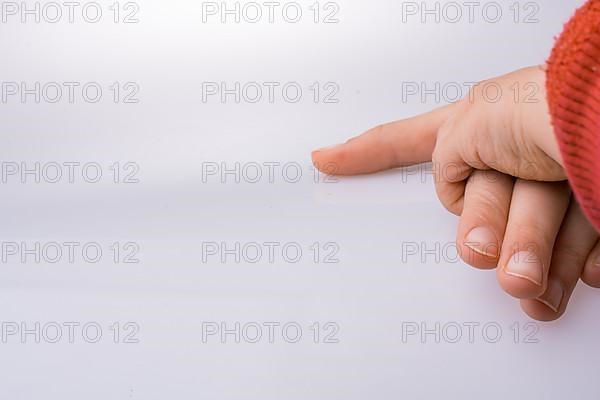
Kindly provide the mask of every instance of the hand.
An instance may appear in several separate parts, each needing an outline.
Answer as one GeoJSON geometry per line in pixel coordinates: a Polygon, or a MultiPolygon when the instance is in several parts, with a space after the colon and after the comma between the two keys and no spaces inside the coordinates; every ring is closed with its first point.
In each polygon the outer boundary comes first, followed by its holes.
{"type": "MultiPolygon", "coordinates": [[[[585,218],[571,196],[550,122],[545,99],[524,101],[503,96],[496,102],[491,102],[485,92],[486,82],[477,86],[468,97],[460,102],[421,116],[380,126],[344,144],[313,152],[313,161],[317,167],[335,165],[340,176],[369,173],[433,160],[438,194],[443,204],[455,214],[462,214],[457,239],[464,261],[478,268],[498,268],[498,281],[507,292],[521,300],[523,309],[534,318],[544,320],[556,319],[564,313],[570,296],[581,274],[589,285],[600,286],[600,268],[596,267],[595,257],[600,254],[597,234],[585,218]],[[513,177],[556,182],[515,181],[513,177]],[[449,170],[456,172],[450,177],[449,170]]],[[[505,95],[516,83],[520,88],[530,84],[544,96],[544,72],[539,68],[529,68],[492,81],[486,87],[500,87],[505,95]]]]}
{"type": "Polygon", "coordinates": [[[335,161],[338,175],[351,175],[359,173],[368,173],[430,161],[434,163],[436,190],[443,205],[454,214],[461,214],[466,180],[474,170],[494,170],[523,179],[547,181],[567,180],[551,124],[545,94],[545,74],[541,67],[531,67],[494,79],[482,82],[474,87],[466,98],[459,102],[420,116],[379,126],[350,141],[343,145],[315,151],[312,157],[317,167],[335,161]]]}
{"type": "Polygon", "coordinates": [[[595,288],[600,286],[600,269],[596,261],[600,253],[600,244],[597,233],[584,216],[565,182],[550,183],[520,180],[513,181],[511,177],[494,171],[494,178],[484,178],[482,171],[476,171],[467,183],[463,210],[456,240],[464,261],[478,268],[497,267],[497,281],[506,292],[521,300],[522,309],[533,319],[548,321],[557,319],[564,314],[573,291],[580,277],[595,288]]]}

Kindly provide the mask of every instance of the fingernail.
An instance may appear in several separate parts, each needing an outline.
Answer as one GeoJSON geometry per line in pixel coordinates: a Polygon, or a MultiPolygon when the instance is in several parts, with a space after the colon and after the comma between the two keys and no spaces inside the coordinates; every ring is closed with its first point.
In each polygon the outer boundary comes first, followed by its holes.
{"type": "Polygon", "coordinates": [[[498,258],[498,248],[497,239],[493,232],[488,227],[476,227],[467,234],[465,245],[478,254],[494,258],[498,258]]]}
{"type": "Polygon", "coordinates": [[[560,308],[561,303],[563,299],[564,294],[564,290],[560,282],[551,280],[548,284],[548,288],[544,294],[537,299],[550,308],[555,312],[558,313],[560,308]]]}
{"type": "Polygon", "coordinates": [[[344,144],[337,144],[335,145],[328,146],[315,150],[315,152],[317,152],[328,151],[339,147],[343,145],[344,144]]]}
{"type": "Polygon", "coordinates": [[[509,260],[505,267],[505,272],[509,275],[526,279],[539,286],[542,286],[543,278],[543,266],[537,255],[528,251],[520,251],[522,252],[515,253],[509,260]]]}

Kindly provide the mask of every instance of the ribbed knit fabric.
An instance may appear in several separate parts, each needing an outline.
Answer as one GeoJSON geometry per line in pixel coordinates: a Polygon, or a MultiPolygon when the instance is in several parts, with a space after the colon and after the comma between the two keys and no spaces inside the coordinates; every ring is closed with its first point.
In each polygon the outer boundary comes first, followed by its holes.
{"type": "Polygon", "coordinates": [[[547,87],[549,107],[555,132],[570,183],[580,204],[589,219],[600,233],[600,0],[590,0],[578,10],[574,17],[567,23],[563,32],[558,39],[548,62],[547,73],[547,87]]]}

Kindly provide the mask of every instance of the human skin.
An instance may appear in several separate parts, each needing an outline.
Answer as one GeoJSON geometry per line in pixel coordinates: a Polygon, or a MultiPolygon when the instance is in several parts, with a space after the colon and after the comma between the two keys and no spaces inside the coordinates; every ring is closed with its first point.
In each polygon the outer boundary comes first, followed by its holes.
{"type": "Polygon", "coordinates": [[[539,66],[524,69],[484,82],[474,87],[469,96],[458,102],[419,116],[378,126],[343,144],[314,151],[312,157],[317,168],[335,165],[337,175],[365,174],[432,161],[434,166],[436,192],[442,204],[451,212],[460,216],[456,241],[465,262],[479,269],[496,269],[498,282],[505,291],[520,300],[523,311],[536,320],[554,320],[564,314],[571,295],[580,277],[591,286],[600,288],[600,248],[599,235],[585,217],[571,193],[558,146],[550,120],[545,90],[545,71],[539,66]],[[486,90],[499,87],[503,96],[487,96],[486,90]]]}

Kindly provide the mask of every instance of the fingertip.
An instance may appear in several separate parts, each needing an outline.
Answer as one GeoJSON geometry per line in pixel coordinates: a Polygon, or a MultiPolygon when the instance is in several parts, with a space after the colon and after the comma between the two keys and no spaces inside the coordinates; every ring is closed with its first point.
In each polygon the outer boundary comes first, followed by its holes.
{"type": "Polygon", "coordinates": [[[595,246],[595,247],[590,253],[586,261],[582,274],[581,278],[584,283],[591,287],[596,288],[600,288],[600,241],[598,241],[595,246]]]}
{"type": "Polygon", "coordinates": [[[466,230],[461,226],[458,234],[462,236],[458,239],[462,242],[462,250],[463,260],[470,265],[476,268],[483,269],[492,269],[496,267],[499,259],[499,247],[498,235],[484,224],[481,226],[472,227],[466,230]]]}
{"type": "Polygon", "coordinates": [[[467,240],[465,241],[459,242],[462,260],[469,265],[477,269],[488,270],[496,268],[498,261],[499,255],[495,254],[489,249],[483,250],[472,242],[467,240]]]}
{"type": "Polygon", "coordinates": [[[522,310],[531,318],[537,321],[544,322],[553,322],[561,318],[565,313],[556,313],[552,310],[547,307],[543,304],[535,300],[526,300],[521,306],[522,310]]]}
{"type": "Polygon", "coordinates": [[[312,151],[311,156],[312,162],[315,167],[321,172],[325,173],[332,172],[328,170],[329,166],[336,163],[336,155],[335,150],[340,148],[343,144],[334,145],[325,147],[318,149],[312,151]]]}
{"type": "Polygon", "coordinates": [[[521,307],[524,312],[531,318],[538,321],[545,322],[550,322],[555,321],[559,319],[564,315],[566,310],[564,308],[557,311],[547,305],[543,302],[537,299],[526,299],[521,301],[521,307]]]}
{"type": "Polygon", "coordinates": [[[584,283],[593,288],[600,288],[600,265],[595,265],[588,263],[585,267],[581,278],[584,283]]]}
{"type": "Polygon", "coordinates": [[[600,287],[600,277],[596,276],[590,276],[589,273],[585,272],[582,276],[582,281],[588,286],[595,289],[599,289],[600,287]]]}
{"type": "Polygon", "coordinates": [[[313,165],[320,171],[322,170],[319,167],[320,163],[319,161],[321,157],[320,152],[321,154],[321,150],[313,150],[311,153],[311,160],[313,165]]]}
{"type": "Polygon", "coordinates": [[[504,291],[508,294],[518,299],[534,299],[542,295],[545,289],[542,283],[530,277],[528,274],[511,271],[507,271],[506,265],[505,265],[497,269],[497,280],[504,291]]]}

